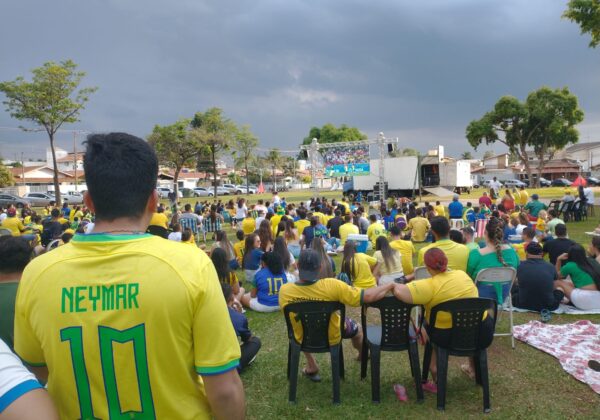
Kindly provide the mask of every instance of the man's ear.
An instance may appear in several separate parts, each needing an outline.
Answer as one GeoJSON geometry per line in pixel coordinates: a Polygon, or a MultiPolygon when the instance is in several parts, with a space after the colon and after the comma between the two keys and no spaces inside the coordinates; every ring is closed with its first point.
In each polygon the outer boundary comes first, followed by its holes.
{"type": "Polygon", "coordinates": [[[151,213],[155,213],[159,202],[158,193],[156,189],[154,189],[147,202],[146,210],[151,213]]]}
{"type": "Polygon", "coordinates": [[[95,213],[95,207],[92,199],[91,196],[88,191],[85,191],[83,194],[83,201],[86,207],[93,213],[95,213]]]}

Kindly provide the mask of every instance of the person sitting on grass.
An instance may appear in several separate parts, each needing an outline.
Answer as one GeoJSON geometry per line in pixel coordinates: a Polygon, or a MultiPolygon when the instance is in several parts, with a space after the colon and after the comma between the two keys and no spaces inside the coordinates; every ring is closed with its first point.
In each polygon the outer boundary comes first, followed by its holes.
{"type": "Polygon", "coordinates": [[[282,285],[287,283],[287,279],[281,258],[279,255],[273,252],[266,252],[261,257],[261,269],[256,272],[252,284],[252,288],[250,292],[245,294],[241,299],[243,305],[257,312],[275,312],[279,310],[278,299],[279,291],[282,285]]]}
{"type": "Polygon", "coordinates": [[[473,228],[469,226],[467,226],[461,229],[461,230],[465,244],[470,253],[473,249],[477,249],[479,248],[479,244],[475,241],[475,232],[473,228]]]}
{"type": "MultiPolygon", "coordinates": [[[[443,251],[438,248],[431,248],[424,254],[424,264],[431,278],[411,282],[406,285],[402,284],[395,284],[393,292],[396,298],[406,303],[425,305],[425,339],[431,338],[436,344],[442,347],[449,346],[452,338],[450,331],[452,320],[450,314],[441,312],[437,316],[435,328],[437,335],[431,337],[431,327],[429,323],[432,308],[444,302],[456,299],[478,297],[478,291],[473,282],[465,272],[458,270],[448,270],[448,260],[443,251]]],[[[480,332],[480,344],[484,347],[493,340],[494,324],[492,318],[488,315],[482,325],[480,332]]],[[[423,383],[423,389],[433,393],[437,393],[437,370],[435,348],[431,359],[430,370],[434,382],[423,383]]],[[[470,377],[474,377],[474,359],[469,357],[469,364],[461,366],[462,370],[470,377]]]]}
{"type": "Polygon", "coordinates": [[[578,244],[573,244],[568,252],[561,255],[557,258],[556,265],[556,270],[559,276],[559,280],[556,280],[554,284],[557,289],[561,290],[576,308],[583,310],[593,310],[600,309],[600,269],[588,259],[584,248],[578,244]],[[569,277],[570,281],[565,279],[569,277]]]}
{"type": "Polygon", "coordinates": [[[260,269],[260,261],[264,251],[260,248],[261,240],[257,233],[252,233],[245,238],[245,245],[242,262],[242,267],[245,272],[245,277],[246,281],[252,283],[256,272],[260,269]]]}
{"type": "Polygon", "coordinates": [[[237,307],[240,303],[236,301],[234,294],[230,285],[226,283],[221,283],[221,285],[224,297],[227,304],[231,321],[237,336],[241,339],[242,342],[240,346],[241,353],[240,362],[238,368],[238,372],[240,373],[254,361],[261,347],[261,342],[259,338],[253,335],[249,328],[246,316],[241,313],[241,307],[237,307]]]}
{"type": "Polygon", "coordinates": [[[521,235],[522,241],[521,243],[516,243],[512,245],[515,250],[516,251],[520,261],[525,261],[527,257],[526,256],[526,252],[525,250],[530,242],[537,242],[533,228],[528,227],[524,228],[521,235]]]}
{"type": "MultiPolygon", "coordinates": [[[[348,285],[343,282],[333,278],[318,279],[322,264],[321,256],[313,249],[302,250],[298,261],[299,275],[299,282],[284,284],[279,291],[279,305],[282,310],[290,303],[322,301],[338,301],[346,305],[357,307],[364,303],[370,303],[380,300],[393,289],[394,283],[366,289],[361,289],[348,285]]],[[[342,339],[351,339],[353,347],[357,350],[358,354],[357,360],[360,361],[363,335],[361,325],[348,317],[345,318],[344,331],[340,337],[340,315],[335,313],[330,317],[329,338],[330,344],[337,344],[342,339]]],[[[304,352],[307,364],[302,373],[314,382],[318,382],[322,379],[318,376],[319,368],[312,354],[304,352]]],[[[302,341],[302,325],[292,317],[292,325],[296,339],[300,342],[302,341]]]]}
{"type": "Polygon", "coordinates": [[[242,266],[242,261],[244,253],[245,240],[245,235],[243,231],[241,230],[237,230],[236,233],[236,239],[239,241],[232,245],[234,246],[233,247],[236,259],[240,267],[242,266]]]}
{"type": "Polygon", "coordinates": [[[210,256],[217,273],[220,282],[227,284],[231,287],[235,300],[235,305],[241,308],[239,301],[241,299],[245,292],[244,288],[240,286],[240,283],[235,272],[231,269],[227,254],[223,248],[215,248],[210,256]]]}
{"type": "Polygon", "coordinates": [[[449,239],[450,226],[449,221],[444,217],[438,216],[431,219],[431,231],[435,240],[433,244],[423,247],[418,254],[418,266],[424,265],[424,256],[427,250],[434,247],[441,249],[444,252],[448,259],[450,268],[454,270],[459,270],[466,271],[467,266],[467,262],[469,258],[469,250],[465,245],[454,242],[449,239]]]}
{"type": "Polygon", "coordinates": [[[356,243],[353,241],[347,241],[344,246],[341,267],[341,272],[345,274],[355,287],[364,289],[376,286],[376,279],[372,272],[377,262],[375,258],[364,253],[360,253],[356,252],[356,243]]]}
{"type": "Polygon", "coordinates": [[[423,211],[421,208],[416,209],[415,217],[411,218],[408,223],[408,229],[410,233],[411,240],[416,243],[425,242],[427,235],[428,231],[431,227],[428,219],[422,217],[423,211]]]}
{"type": "Polygon", "coordinates": [[[541,245],[536,242],[531,242],[525,248],[526,256],[526,260],[521,262],[517,270],[517,284],[513,285],[512,292],[512,302],[515,307],[541,312],[543,310],[547,310],[552,311],[557,309],[561,301],[564,297],[564,293],[554,289],[554,282],[557,278],[557,274],[553,265],[543,259],[543,250],[541,245]]]}

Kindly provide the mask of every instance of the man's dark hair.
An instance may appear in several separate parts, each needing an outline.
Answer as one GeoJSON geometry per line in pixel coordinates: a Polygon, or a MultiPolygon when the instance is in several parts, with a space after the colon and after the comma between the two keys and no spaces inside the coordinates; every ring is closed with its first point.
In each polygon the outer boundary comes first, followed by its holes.
{"type": "Polygon", "coordinates": [[[2,236],[0,239],[0,273],[19,273],[23,271],[31,259],[32,253],[32,249],[26,240],[20,237],[6,236],[2,236]]]}
{"type": "Polygon", "coordinates": [[[550,209],[548,212],[548,214],[554,218],[557,218],[558,216],[558,214],[556,210],[554,209],[550,209]]]}
{"type": "Polygon", "coordinates": [[[142,216],[149,198],[156,186],[158,170],[158,161],[155,153],[147,142],[137,137],[124,133],[109,133],[107,134],[93,134],[88,137],[86,143],[86,151],[84,159],[84,168],[88,190],[95,207],[95,213],[98,220],[112,220],[123,217],[133,218],[142,216]]]}
{"type": "Polygon", "coordinates": [[[555,235],[558,237],[565,237],[567,234],[567,229],[566,225],[561,223],[562,224],[557,224],[555,227],[555,235]]]}
{"type": "Polygon", "coordinates": [[[375,214],[371,214],[369,217],[370,222],[374,223],[377,222],[377,216],[375,214]]]}
{"type": "Polygon", "coordinates": [[[401,234],[401,231],[399,227],[395,225],[393,225],[390,229],[390,234],[394,236],[397,236],[401,234]]]}
{"type": "Polygon", "coordinates": [[[525,227],[522,232],[522,234],[523,236],[532,240],[535,236],[535,232],[533,228],[529,227],[525,227]]]}
{"type": "Polygon", "coordinates": [[[448,237],[450,230],[450,226],[448,221],[449,220],[442,216],[435,216],[430,220],[431,230],[438,236],[442,238],[448,237]]]}
{"type": "Polygon", "coordinates": [[[61,214],[59,209],[53,209],[51,212],[51,217],[54,218],[58,218],[60,215],[61,214]]]}
{"type": "Polygon", "coordinates": [[[186,203],[184,207],[184,209],[186,212],[190,212],[191,210],[191,204],[187,203],[186,203]]]}
{"type": "Polygon", "coordinates": [[[244,239],[245,235],[243,231],[244,230],[237,230],[236,233],[236,238],[241,241],[244,239]]]}

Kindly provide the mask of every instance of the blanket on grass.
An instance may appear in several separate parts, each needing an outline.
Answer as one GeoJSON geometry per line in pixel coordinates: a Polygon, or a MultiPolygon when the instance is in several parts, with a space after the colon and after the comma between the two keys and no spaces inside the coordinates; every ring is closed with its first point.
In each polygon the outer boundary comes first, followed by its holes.
{"type": "Polygon", "coordinates": [[[531,321],[526,324],[514,326],[514,337],[557,358],[564,370],[580,381],[589,385],[596,393],[600,394],[600,372],[595,371],[588,367],[588,360],[600,361],[600,325],[594,324],[588,320],[581,320],[572,324],[556,325],[545,324],[538,321],[531,321]]]}
{"type": "MultiPolygon", "coordinates": [[[[551,313],[560,314],[585,315],[588,314],[600,314],[600,309],[590,310],[581,310],[569,305],[560,304],[558,308],[551,313]]],[[[526,309],[521,308],[513,307],[513,312],[537,312],[526,309]]],[[[502,308],[506,311],[510,311],[508,307],[502,308]]]]}

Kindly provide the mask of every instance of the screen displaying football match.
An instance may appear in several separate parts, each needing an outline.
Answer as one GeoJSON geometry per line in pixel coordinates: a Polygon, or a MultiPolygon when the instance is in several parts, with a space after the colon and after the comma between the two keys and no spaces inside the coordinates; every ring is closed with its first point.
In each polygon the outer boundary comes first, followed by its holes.
{"type": "Polygon", "coordinates": [[[360,144],[362,145],[333,147],[325,149],[321,149],[320,152],[323,158],[326,176],[333,177],[370,175],[370,167],[369,144],[360,144]]]}

